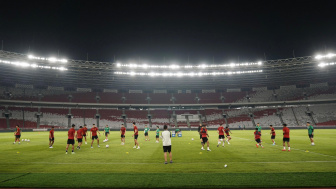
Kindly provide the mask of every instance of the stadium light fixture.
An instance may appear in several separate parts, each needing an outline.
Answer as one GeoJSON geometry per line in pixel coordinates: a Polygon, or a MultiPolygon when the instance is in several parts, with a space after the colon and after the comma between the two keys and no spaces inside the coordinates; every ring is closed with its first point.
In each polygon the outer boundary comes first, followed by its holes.
{"type": "Polygon", "coordinates": [[[52,63],[58,62],[62,63],[66,63],[69,61],[66,59],[58,59],[54,57],[44,58],[46,57],[37,57],[33,55],[29,55],[27,56],[29,60],[30,59],[37,60],[48,61],[52,63]]]}
{"type": "Polygon", "coordinates": [[[28,68],[29,67],[33,68],[50,69],[59,70],[63,71],[68,70],[67,68],[63,67],[55,67],[45,66],[39,65],[35,63],[31,63],[31,64],[27,62],[23,62],[17,61],[14,62],[5,60],[0,60],[0,63],[13,65],[16,66],[24,68],[28,68]]]}
{"type": "Polygon", "coordinates": [[[127,72],[114,72],[114,74],[119,75],[141,76],[149,76],[153,77],[157,76],[168,77],[177,77],[190,76],[188,77],[200,76],[213,75],[211,76],[224,75],[236,75],[241,74],[256,73],[260,73],[264,71],[262,70],[250,70],[248,71],[237,71],[219,72],[200,72],[196,73],[192,72],[177,72],[179,73],[165,72],[162,73],[154,72],[147,73],[143,72],[133,72],[135,71],[127,72]]]}
{"type": "Polygon", "coordinates": [[[319,55],[315,56],[315,59],[319,59],[318,60],[327,58],[331,59],[330,58],[336,57],[336,54],[330,53],[329,53],[325,55],[319,55]]]}
{"type": "MultiPolygon", "coordinates": [[[[203,63],[199,65],[184,65],[182,66],[177,64],[165,65],[157,65],[139,64],[131,63],[127,64],[117,63],[116,65],[117,67],[136,68],[141,68],[145,69],[149,68],[160,69],[178,69],[182,68],[186,69],[199,68],[197,69],[216,68],[221,68],[232,67],[230,68],[239,67],[254,66],[258,66],[262,65],[262,62],[260,61],[258,62],[242,63],[238,63],[220,64],[214,64],[208,65],[204,63],[203,63]]],[[[55,59],[51,59],[51,61],[55,61],[55,59]]]]}
{"type": "Polygon", "coordinates": [[[327,63],[322,62],[317,65],[322,68],[323,68],[323,67],[336,65],[336,62],[333,62],[327,63]]]}

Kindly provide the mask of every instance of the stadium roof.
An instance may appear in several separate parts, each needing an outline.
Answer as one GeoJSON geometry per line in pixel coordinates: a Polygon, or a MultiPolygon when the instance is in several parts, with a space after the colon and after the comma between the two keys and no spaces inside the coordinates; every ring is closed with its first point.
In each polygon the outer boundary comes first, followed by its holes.
{"type": "Polygon", "coordinates": [[[0,51],[0,63],[1,85],[11,85],[16,83],[25,84],[31,84],[37,86],[86,87],[96,89],[189,89],[197,90],[208,89],[241,88],[264,87],[274,87],[286,85],[303,85],[314,83],[328,82],[332,83],[336,80],[335,73],[335,61],[336,57],[331,54],[327,55],[299,57],[293,58],[262,61],[258,60],[254,60],[248,63],[215,63],[205,64],[186,63],[164,64],[160,63],[156,64],[147,64],[142,62],[130,63],[89,61],[49,57],[45,58],[31,55],[5,51],[0,51]]]}

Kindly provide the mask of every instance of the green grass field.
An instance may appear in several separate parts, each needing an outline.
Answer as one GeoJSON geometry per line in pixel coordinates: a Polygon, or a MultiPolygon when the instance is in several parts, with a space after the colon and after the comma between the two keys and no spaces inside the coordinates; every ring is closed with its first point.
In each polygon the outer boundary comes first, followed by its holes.
{"type": "Polygon", "coordinates": [[[270,139],[269,130],[263,130],[263,144],[265,148],[256,148],[252,130],[238,131],[233,129],[231,144],[224,147],[216,147],[218,134],[214,131],[209,132],[209,139],[211,152],[200,150],[201,146],[198,133],[194,131],[183,131],[183,137],[172,138],[173,164],[164,165],[162,143],[155,143],[155,134],[152,130],[149,135],[152,141],[144,141],[144,136],[139,133],[140,150],[133,149],[134,144],[131,131],[126,133],[126,145],[120,145],[120,132],[112,132],[107,143],[103,143],[104,136],[100,136],[101,142],[99,149],[94,142],[94,149],[89,148],[91,144],[83,145],[81,150],[75,150],[76,154],[65,154],[65,149],[67,138],[67,132],[55,132],[55,144],[53,149],[48,149],[48,132],[24,132],[21,139],[30,139],[30,142],[21,142],[21,144],[13,144],[14,137],[12,133],[0,133],[0,187],[59,187],[66,188],[70,187],[123,188],[145,187],[154,188],[182,187],[199,188],[248,187],[325,187],[336,186],[336,130],[330,129],[316,129],[315,134],[315,146],[311,146],[307,134],[307,130],[291,130],[291,152],[282,152],[282,131],[278,130],[276,139],[277,145],[273,146],[270,139]],[[111,145],[106,149],[105,144],[111,145]],[[224,168],[225,163],[228,167],[224,168]]]}

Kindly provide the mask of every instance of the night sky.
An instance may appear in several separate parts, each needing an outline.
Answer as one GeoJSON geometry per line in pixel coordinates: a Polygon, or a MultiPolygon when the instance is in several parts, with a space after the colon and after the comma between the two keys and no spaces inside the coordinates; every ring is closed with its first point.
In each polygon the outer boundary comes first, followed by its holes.
{"type": "Polygon", "coordinates": [[[158,63],[162,63],[165,57],[166,62],[186,63],[189,55],[191,63],[209,62],[222,63],[229,61],[252,61],[265,59],[264,54],[268,60],[293,57],[293,49],[296,57],[314,55],[319,52],[336,52],[336,11],[332,1],[251,1],[247,2],[243,1],[135,1],[92,1],[87,3],[83,1],[20,1],[9,0],[1,2],[0,11],[0,40],[4,40],[4,50],[28,54],[29,49],[34,55],[45,56],[57,55],[59,50],[60,57],[85,60],[89,53],[89,60],[106,61],[113,61],[114,57],[119,61],[142,60],[158,63]]]}

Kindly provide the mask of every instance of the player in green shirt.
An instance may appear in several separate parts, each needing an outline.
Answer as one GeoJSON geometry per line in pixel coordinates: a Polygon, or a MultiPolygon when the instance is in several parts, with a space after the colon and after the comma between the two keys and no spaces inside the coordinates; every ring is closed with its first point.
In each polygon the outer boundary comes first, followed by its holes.
{"type": "Polygon", "coordinates": [[[156,134],[156,143],[159,143],[159,134],[160,130],[158,125],[157,127],[156,134]]]}
{"type": "Polygon", "coordinates": [[[105,141],[105,142],[108,141],[108,136],[110,132],[110,129],[107,124],[105,128],[104,127],[105,134],[105,138],[106,136],[105,141]]]}
{"type": "Polygon", "coordinates": [[[146,142],[147,140],[150,141],[148,134],[148,133],[150,130],[146,124],[145,126],[144,133],[146,142]]]}
{"type": "Polygon", "coordinates": [[[258,128],[258,132],[261,132],[261,127],[259,123],[258,122],[256,128],[258,128]]]}
{"type": "Polygon", "coordinates": [[[181,131],[178,129],[176,129],[175,132],[177,134],[181,131]]]}
{"type": "Polygon", "coordinates": [[[314,129],[312,125],[311,126],[310,122],[307,122],[308,131],[308,135],[310,139],[311,143],[311,145],[315,145],[314,142],[314,138],[313,140],[314,134],[314,129]]]}

